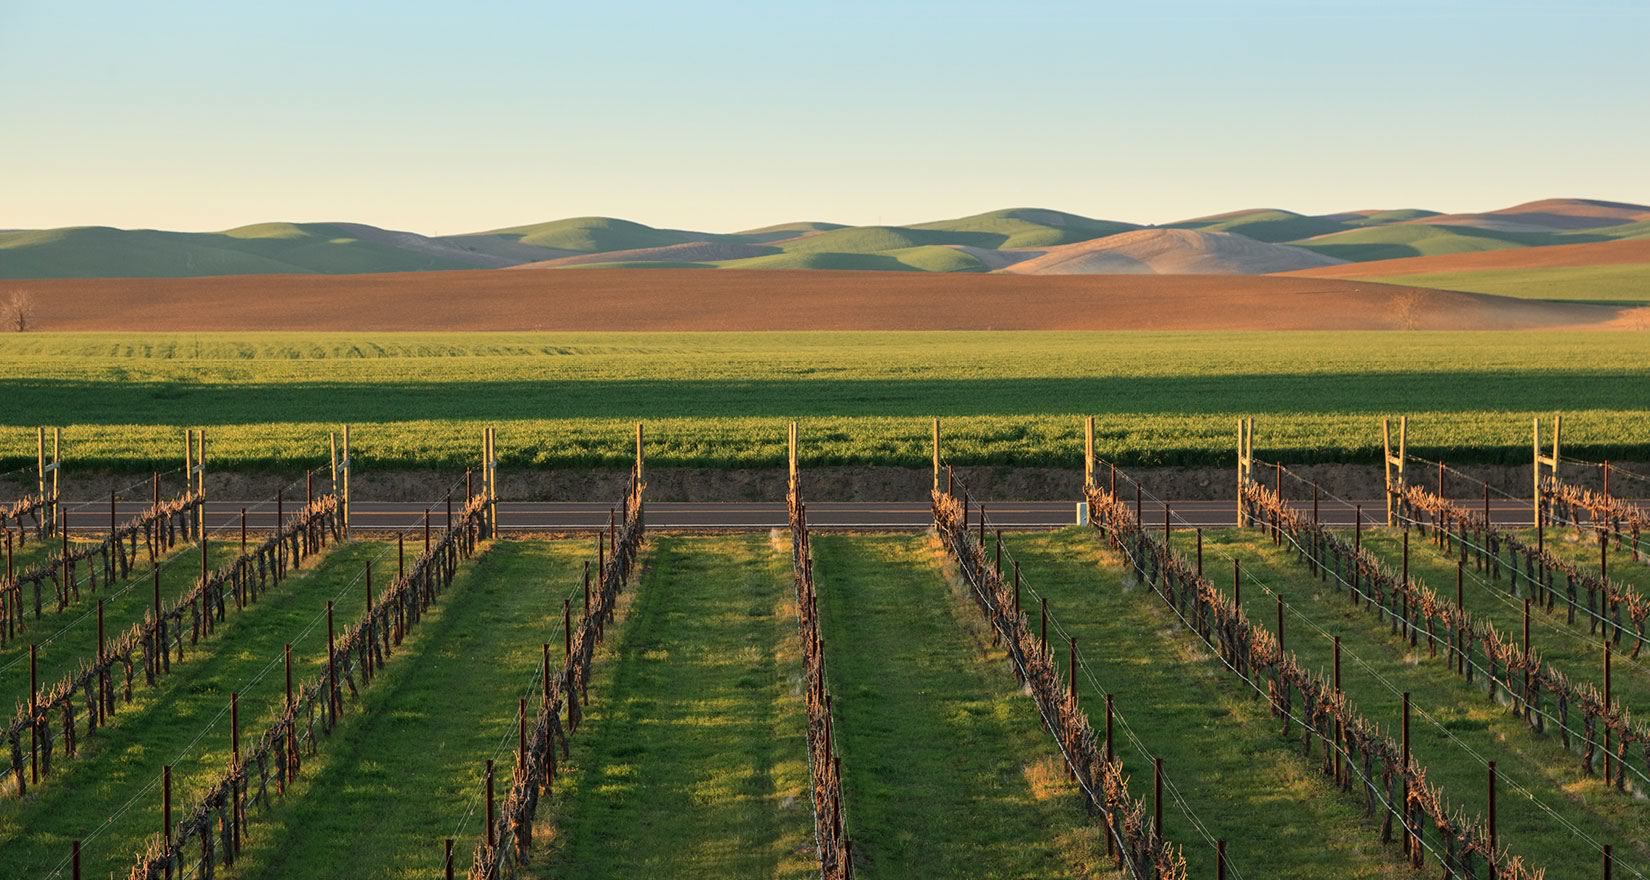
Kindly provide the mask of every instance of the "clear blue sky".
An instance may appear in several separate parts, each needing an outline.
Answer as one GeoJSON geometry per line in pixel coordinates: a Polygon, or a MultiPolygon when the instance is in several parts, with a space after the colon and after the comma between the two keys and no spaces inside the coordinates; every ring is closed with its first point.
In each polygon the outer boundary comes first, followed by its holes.
{"type": "Polygon", "coordinates": [[[443,234],[591,213],[718,231],[803,219],[895,224],[1026,204],[1146,223],[1246,207],[1273,206],[1311,212],[1377,207],[1483,210],[1550,195],[1650,202],[1650,4],[1641,0],[1394,0],[1378,3],[1295,0],[1179,0],[1170,3],[775,0],[757,3],[239,2],[77,3],[0,0],[0,228],[97,224],[214,230],[254,221],[347,219],[443,234]]]}

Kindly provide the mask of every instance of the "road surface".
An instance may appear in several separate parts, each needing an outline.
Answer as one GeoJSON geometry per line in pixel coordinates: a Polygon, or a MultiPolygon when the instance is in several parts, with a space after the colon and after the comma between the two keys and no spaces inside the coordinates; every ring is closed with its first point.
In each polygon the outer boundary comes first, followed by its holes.
{"type": "MultiPolygon", "coordinates": [[[[648,502],[648,527],[665,530],[763,530],[787,527],[786,508],[782,501],[768,502],[648,502]]],[[[928,502],[816,502],[808,503],[808,520],[813,529],[905,530],[926,528],[931,522],[928,502]]],[[[611,505],[601,502],[499,501],[499,523],[502,531],[574,531],[606,527],[611,505]]],[[[447,507],[444,499],[427,506],[419,503],[357,501],[352,504],[351,523],[356,530],[405,531],[420,529],[427,508],[434,528],[444,527],[447,507]]],[[[1048,529],[1076,523],[1077,501],[988,501],[986,507],[992,523],[1006,529],[1048,529]]],[[[208,526],[213,532],[238,531],[243,507],[250,532],[266,532],[275,525],[277,511],[274,501],[208,500],[208,526]]],[[[1235,524],[1235,503],[1227,499],[1169,502],[1174,527],[1228,528],[1235,524]]],[[[92,534],[109,529],[111,508],[108,502],[84,502],[65,505],[71,532],[92,534]]],[[[1528,526],[1532,521],[1529,503],[1502,499],[1491,503],[1491,515],[1497,523],[1528,526]]],[[[1355,518],[1354,506],[1324,499],[1319,505],[1319,517],[1328,524],[1351,527],[1355,518]]],[[[1375,498],[1358,501],[1366,525],[1384,521],[1384,502],[1375,498]]],[[[126,521],[142,512],[144,501],[119,501],[113,510],[115,521],[126,521]]],[[[1145,523],[1160,524],[1165,516],[1162,503],[1146,500],[1140,507],[1145,523]]],[[[1482,498],[1459,501],[1472,510],[1482,509],[1482,498]]],[[[286,502],[280,513],[291,516],[301,503],[286,502]]],[[[1305,513],[1313,507],[1309,500],[1295,503],[1305,513]]]]}

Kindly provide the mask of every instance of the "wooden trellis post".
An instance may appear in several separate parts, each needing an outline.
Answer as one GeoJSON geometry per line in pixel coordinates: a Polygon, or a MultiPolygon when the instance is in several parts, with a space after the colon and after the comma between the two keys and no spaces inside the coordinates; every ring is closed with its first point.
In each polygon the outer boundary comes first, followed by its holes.
{"type": "Polygon", "coordinates": [[[1555,413],[1553,420],[1551,455],[1543,456],[1541,446],[1541,420],[1539,416],[1533,418],[1532,448],[1533,454],[1533,480],[1532,511],[1533,521],[1539,522],[1541,507],[1541,489],[1542,467],[1547,467],[1552,476],[1557,480],[1560,457],[1561,415],[1555,413]]]}
{"type": "Polygon", "coordinates": [[[1086,416],[1084,422],[1084,475],[1083,479],[1084,497],[1076,504],[1076,526],[1088,526],[1088,493],[1095,488],[1095,452],[1094,433],[1095,421],[1093,416],[1086,416]]]}
{"type": "Polygon", "coordinates": [[[61,443],[61,428],[52,428],[51,454],[49,461],[46,452],[46,428],[40,426],[37,430],[38,470],[38,494],[43,502],[42,518],[48,533],[55,530],[60,497],[61,443]]]}
{"type": "Polygon", "coordinates": [[[343,535],[348,538],[350,525],[349,478],[351,467],[349,426],[345,424],[342,431],[342,448],[340,448],[338,432],[329,432],[331,452],[331,474],[333,495],[338,501],[342,522],[343,535]]]}
{"type": "Polygon", "coordinates": [[[1236,522],[1239,529],[1249,525],[1246,517],[1242,498],[1243,488],[1252,477],[1253,461],[1253,443],[1254,421],[1253,417],[1238,417],[1238,460],[1236,514],[1236,522]]]}
{"type": "Polygon", "coordinates": [[[1399,416],[1399,424],[1397,454],[1393,453],[1391,419],[1383,419],[1384,470],[1386,490],[1386,524],[1389,528],[1394,525],[1394,486],[1403,486],[1405,479],[1404,474],[1407,455],[1407,416],[1399,416]]]}
{"type": "Polygon", "coordinates": [[[196,521],[198,526],[197,534],[204,543],[207,530],[207,517],[205,505],[206,494],[205,485],[205,450],[204,429],[186,431],[186,489],[191,490],[199,496],[201,503],[197,509],[196,521]],[[194,451],[191,457],[191,443],[194,451]]]}
{"type": "Polygon", "coordinates": [[[645,436],[643,423],[639,422],[636,424],[635,441],[635,477],[637,484],[635,488],[639,489],[644,480],[645,452],[645,436]]]}
{"type": "Polygon", "coordinates": [[[1095,421],[1093,416],[1087,416],[1085,420],[1084,428],[1085,432],[1084,443],[1084,490],[1092,489],[1094,485],[1095,457],[1095,421]]]}
{"type": "Polygon", "coordinates": [[[490,533],[497,533],[497,511],[496,504],[498,496],[496,478],[497,464],[495,428],[485,426],[483,437],[483,491],[487,502],[486,519],[490,533]]]}
{"type": "Polygon", "coordinates": [[[940,421],[937,417],[932,420],[932,447],[933,469],[933,491],[938,492],[940,485],[941,455],[940,438],[940,421]]]}
{"type": "MultiPolygon", "coordinates": [[[[799,431],[797,422],[791,421],[788,428],[787,442],[788,446],[788,484],[790,492],[793,496],[797,488],[798,472],[798,451],[799,431]]],[[[638,470],[640,467],[640,450],[638,446],[638,470]]]]}

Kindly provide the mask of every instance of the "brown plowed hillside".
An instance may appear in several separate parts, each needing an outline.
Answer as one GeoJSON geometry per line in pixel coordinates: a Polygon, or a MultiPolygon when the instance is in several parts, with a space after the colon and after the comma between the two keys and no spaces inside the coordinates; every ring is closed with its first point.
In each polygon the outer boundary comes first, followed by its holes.
{"type": "Polygon", "coordinates": [[[1445,272],[1535,268],[1579,267],[1650,262],[1650,238],[1578,244],[1508,249],[1383,260],[1291,271],[1279,275],[1330,278],[1378,277],[1445,272]]]}
{"type": "Polygon", "coordinates": [[[34,297],[39,330],[214,331],[577,331],[918,330],[1005,329],[1065,330],[1202,329],[1494,329],[1610,326],[1622,317],[1618,308],[1521,300],[1364,282],[1270,276],[1036,276],[818,271],[802,272],[566,269],[552,272],[487,270],[340,276],[234,276],[176,279],[72,279],[18,283],[34,297]]]}

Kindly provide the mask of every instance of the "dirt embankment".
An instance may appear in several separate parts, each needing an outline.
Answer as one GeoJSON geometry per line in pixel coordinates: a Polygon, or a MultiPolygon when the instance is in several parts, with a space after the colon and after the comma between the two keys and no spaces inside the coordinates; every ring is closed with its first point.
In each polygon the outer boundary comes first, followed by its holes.
{"type": "MultiPolygon", "coordinates": [[[[783,468],[759,469],[654,468],[648,474],[648,497],[655,501],[783,501],[785,480],[783,468]]],[[[869,467],[818,467],[804,469],[809,497],[823,501],[912,501],[927,498],[932,472],[923,468],[869,467]]],[[[621,498],[628,475],[622,470],[504,471],[500,475],[500,493],[505,500],[597,501],[621,498]]],[[[956,471],[974,493],[985,500],[1042,501],[1076,499],[1082,476],[1077,470],[1056,468],[964,467],[956,471]]],[[[1235,469],[1222,467],[1131,468],[1130,472],[1155,494],[1177,500],[1228,500],[1235,496],[1235,469]]],[[[453,483],[450,471],[383,471],[359,474],[351,484],[356,501],[434,501],[453,483]]],[[[1292,468],[1301,477],[1318,482],[1326,494],[1353,500],[1379,499],[1383,494],[1383,477],[1379,465],[1327,464],[1292,468]]],[[[208,495],[219,499],[252,500],[268,498],[284,487],[292,501],[303,498],[303,486],[292,487],[289,474],[215,472],[208,475],[208,495]]],[[[132,473],[77,473],[62,487],[66,501],[87,504],[88,516],[97,515],[111,490],[125,489],[125,498],[148,497],[149,486],[132,473]]],[[[1531,489],[1529,465],[1465,466],[1459,470],[1517,498],[1528,498],[1531,489]]],[[[1474,498],[1481,488],[1466,480],[1446,475],[1447,495],[1474,498]]],[[[33,490],[33,484],[0,480],[0,499],[10,500],[33,490]]],[[[1599,472],[1576,469],[1565,478],[1579,485],[1598,489],[1599,472]]],[[[1430,486],[1436,482],[1436,472],[1417,465],[1409,478],[1430,486]]],[[[1285,476],[1285,491],[1292,497],[1310,497],[1309,489],[1285,476]]],[[[162,493],[173,496],[183,488],[176,479],[163,480],[162,493]]],[[[1650,473],[1650,463],[1620,462],[1620,466],[1639,473],[1650,473]]],[[[315,491],[324,491],[329,483],[318,479],[315,491]]],[[[1271,482],[1271,473],[1257,473],[1257,478],[1271,482]]]]}
{"type": "Polygon", "coordinates": [[[1274,276],[1107,275],[1035,276],[819,271],[803,272],[567,269],[553,272],[486,270],[341,276],[237,276],[176,279],[66,279],[17,283],[36,301],[36,326],[43,331],[563,331],[946,330],[1279,330],[1608,328],[1623,310],[1606,306],[1540,302],[1345,280],[1274,276]]]}

